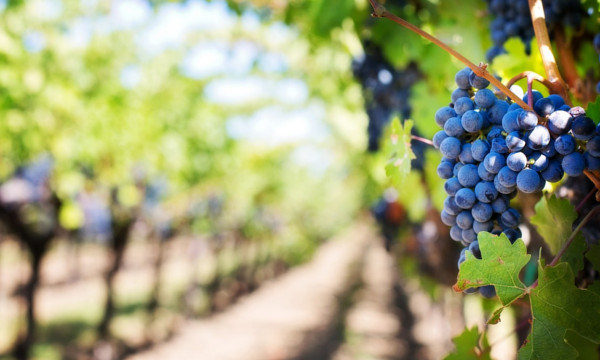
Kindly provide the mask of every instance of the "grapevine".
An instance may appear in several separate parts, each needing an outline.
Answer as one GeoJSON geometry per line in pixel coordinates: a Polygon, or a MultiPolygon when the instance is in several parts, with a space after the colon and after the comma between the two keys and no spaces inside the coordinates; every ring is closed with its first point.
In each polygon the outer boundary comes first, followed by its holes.
{"type": "MultiPolygon", "coordinates": [[[[567,275],[562,258],[571,247],[586,248],[578,233],[598,211],[598,206],[584,216],[575,229],[570,228],[577,215],[576,210],[553,197],[548,200],[543,197],[531,222],[541,229],[556,212],[562,211],[567,218],[558,238],[549,234],[547,240],[554,256],[547,266],[540,262],[538,279],[528,286],[524,285],[514,271],[526,265],[530,255],[525,255],[521,229],[523,216],[513,200],[518,194],[533,194],[543,192],[548,183],[562,182],[565,176],[575,178],[584,175],[596,185],[595,193],[600,188],[596,171],[600,169],[600,128],[583,107],[572,105],[567,86],[562,77],[553,54],[547,27],[557,27],[556,18],[562,4],[530,0],[528,5],[524,2],[490,1],[487,6],[493,11],[505,11],[491,26],[495,45],[488,53],[489,60],[506,51],[501,47],[508,37],[519,35],[527,46],[535,34],[547,78],[530,71],[524,71],[510,79],[505,86],[487,71],[485,63],[477,66],[438,39],[391,13],[381,5],[371,0],[375,17],[389,19],[433,42],[467,66],[455,74],[455,88],[448,105],[437,110],[434,121],[441,129],[433,137],[433,146],[443,155],[436,172],[439,177],[445,179],[444,188],[447,196],[440,214],[442,222],[450,228],[450,237],[464,246],[457,262],[460,271],[454,290],[471,293],[476,291],[486,298],[499,297],[504,309],[527,294],[530,298],[531,314],[541,305],[535,301],[543,291],[537,291],[543,278],[556,271],[572,281],[573,296],[580,296],[567,311],[572,311],[592,301],[599,305],[598,298],[577,293],[572,273],[567,275]],[[512,268],[510,277],[492,273],[490,261],[498,261],[502,265],[493,272],[512,268]],[[532,88],[533,81],[541,83],[551,93],[546,96],[532,88]],[[525,90],[514,84],[521,79],[528,79],[525,90]],[[516,10],[520,17],[509,23],[503,24],[516,10]],[[506,290],[508,283],[515,284],[517,289],[506,290]],[[551,210],[542,212],[544,206],[551,210]]],[[[539,321],[532,315],[533,326],[520,351],[520,358],[547,356],[552,352],[532,345],[544,342],[539,336],[539,321]]],[[[575,6],[564,17],[569,26],[579,26],[582,9],[575,6]]],[[[568,324],[543,325],[559,329],[563,325],[580,334],[584,334],[583,318],[568,324]]],[[[498,322],[502,308],[489,319],[490,324],[498,322]]],[[[566,354],[574,350],[556,345],[555,349],[566,354]]],[[[589,338],[595,343],[600,342],[597,332],[589,338]]],[[[600,37],[596,36],[594,45],[597,52],[600,37]]],[[[580,267],[571,263],[572,271],[578,271],[580,267]]],[[[553,315],[546,315],[555,322],[553,315]]]]}

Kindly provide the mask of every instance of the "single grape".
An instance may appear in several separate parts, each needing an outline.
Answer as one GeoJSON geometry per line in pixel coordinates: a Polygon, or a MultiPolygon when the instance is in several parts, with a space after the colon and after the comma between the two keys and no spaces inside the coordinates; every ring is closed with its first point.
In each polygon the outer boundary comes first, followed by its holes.
{"type": "Polygon", "coordinates": [[[450,196],[445,199],[444,203],[444,207],[443,209],[451,215],[458,215],[459,212],[463,210],[456,204],[454,196],[450,196]]]}
{"type": "Polygon", "coordinates": [[[494,286],[492,285],[488,285],[484,286],[481,286],[479,289],[480,294],[484,297],[490,299],[496,296],[496,291],[494,286]]]}
{"type": "Polygon", "coordinates": [[[485,89],[490,83],[488,80],[482,77],[477,76],[472,70],[469,75],[469,81],[471,86],[477,89],[485,89]]]}
{"type": "Polygon", "coordinates": [[[537,100],[534,105],[534,109],[538,115],[544,117],[548,115],[549,115],[555,111],[555,107],[553,101],[550,99],[546,98],[542,98],[542,99],[537,100]]]}
{"type": "Polygon", "coordinates": [[[508,133],[515,131],[519,131],[520,127],[518,122],[518,118],[520,114],[522,111],[516,110],[518,111],[510,111],[505,114],[502,120],[502,128],[508,133]]]}
{"type": "Polygon", "coordinates": [[[475,233],[484,232],[488,232],[492,230],[494,226],[494,222],[492,221],[488,221],[484,222],[474,221],[473,225],[473,229],[475,233]]]}
{"type": "Polygon", "coordinates": [[[457,115],[454,109],[450,107],[446,106],[439,109],[435,114],[435,120],[436,124],[442,128],[444,127],[445,122],[449,119],[453,117],[456,117],[457,115]]]}
{"type": "Polygon", "coordinates": [[[509,208],[508,210],[503,213],[502,213],[501,217],[502,221],[506,226],[510,228],[514,228],[518,226],[520,221],[520,217],[521,217],[519,213],[516,209],[512,208],[509,208]]]}
{"type": "Polygon", "coordinates": [[[470,92],[467,90],[458,88],[454,90],[451,96],[451,100],[453,104],[454,103],[460,98],[463,97],[470,98],[471,96],[470,92]]]}
{"type": "Polygon", "coordinates": [[[521,112],[520,112],[517,118],[517,122],[520,129],[525,130],[532,130],[537,124],[538,126],[538,119],[536,114],[532,112],[528,111],[523,111],[521,112]]]}
{"type": "Polygon", "coordinates": [[[490,203],[496,199],[498,195],[498,193],[492,182],[488,181],[480,181],[475,187],[474,192],[478,201],[485,203],[490,203]]]}
{"type": "Polygon", "coordinates": [[[499,193],[507,195],[512,193],[515,191],[516,187],[517,186],[507,187],[503,185],[499,182],[499,178],[497,175],[494,179],[494,185],[497,190],[499,193]]]}
{"type": "Polygon", "coordinates": [[[549,163],[547,168],[543,171],[541,173],[542,178],[547,181],[552,182],[556,182],[562,179],[563,175],[564,177],[564,172],[562,168],[561,162],[557,160],[551,160],[549,163]]]}
{"type": "Polygon", "coordinates": [[[593,137],[586,143],[586,148],[588,152],[592,155],[596,157],[600,157],[600,135],[597,135],[593,137]]]}
{"type": "Polygon", "coordinates": [[[540,178],[538,174],[535,170],[529,169],[525,169],[517,174],[517,179],[516,183],[518,189],[525,193],[532,193],[536,191],[538,187],[540,182],[540,178]]]}
{"type": "Polygon", "coordinates": [[[516,185],[517,173],[517,172],[511,170],[508,166],[504,166],[498,173],[496,177],[501,185],[508,188],[514,187],[516,185]]]}
{"type": "Polygon", "coordinates": [[[461,242],[463,245],[467,245],[471,243],[477,239],[477,235],[475,231],[471,228],[467,229],[463,229],[462,231],[462,235],[463,241],[461,242]]]}
{"type": "Polygon", "coordinates": [[[442,130],[440,130],[434,135],[432,140],[434,148],[438,149],[439,150],[441,143],[444,139],[448,138],[448,135],[442,130]]]}
{"type": "Polygon", "coordinates": [[[448,179],[447,179],[444,185],[445,192],[450,196],[454,196],[458,190],[459,190],[463,187],[459,182],[457,177],[452,177],[448,179]]]}
{"type": "Polygon", "coordinates": [[[473,216],[469,210],[462,210],[456,217],[456,223],[462,230],[472,228],[474,218],[473,216]]]}
{"type": "Polygon", "coordinates": [[[548,167],[549,161],[546,156],[542,154],[539,152],[534,152],[533,154],[529,156],[528,161],[529,168],[538,172],[540,172],[544,170],[548,167]]]}
{"type": "Polygon", "coordinates": [[[493,173],[495,174],[499,172],[501,168],[505,166],[505,159],[504,155],[491,151],[484,159],[483,163],[484,163],[485,168],[488,172],[493,173]]]}
{"type": "Polygon", "coordinates": [[[576,142],[574,137],[569,134],[565,134],[558,136],[555,140],[555,147],[554,145],[556,152],[557,152],[562,155],[567,155],[571,153],[575,150],[576,146],[576,142]]]}
{"type": "Polygon", "coordinates": [[[506,144],[508,148],[511,152],[520,151],[526,146],[526,141],[519,131],[514,131],[510,133],[509,133],[506,138],[506,144]]]}
{"type": "Polygon", "coordinates": [[[463,114],[461,120],[461,124],[465,131],[470,133],[474,133],[478,132],[482,129],[483,125],[483,119],[479,112],[473,110],[469,110],[463,114]]]}
{"type": "Polygon", "coordinates": [[[461,123],[461,122],[460,118],[456,117],[452,117],[446,121],[444,125],[444,129],[445,133],[449,136],[458,138],[464,134],[464,129],[461,123]]]}
{"type": "Polygon", "coordinates": [[[492,208],[495,213],[500,214],[507,210],[509,205],[509,201],[507,197],[505,195],[501,195],[496,198],[491,204],[492,208]]]}
{"type": "Polygon", "coordinates": [[[470,68],[467,67],[457,72],[455,76],[455,81],[458,87],[458,88],[462,89],[467,90],[471,89],[471,85],[469,80],[469,76],[472,71],[470,68]]]}
{"type": "Polygon", "coordinates": [[[444,224],[448,226],[452,226],[456,225],[456,219],[457,217],[458,216],[449,214],[447,211],[443,210],[441,212],[441,219],[444,224]]]}
{"type": "Polygon", "coordinates": [[[472,156],[474,160],[478,161],[482,161],[489,152],[490,150],[490,146],[489,144],[486,140],[478,139],[472,143],[471,150],[472,156]]]}
{"type": "Polygon", "coordinates": [[[460,98],[455,102],[454,109],[456,111],[457,115],[461,116],[465,113],[470,110],[474,110],[474,104],[472,100],[468,98],[464,97],[460,98]]]}
{"type": "Polygon", "coordinates": [[[462,229],[460,229],[457,225],[453,225],[450,229],[450,236],[454,241],[458,241],[459,242],[463,240],[462,237],[462,229]]]}
{"type": "Polygon", "coordinates": [[[494,105],[496,101],[496,97],[492,91],[488,89],[482,89],[478,91],[477,91],[474,97],[475,104],[479,107],[485,109],[490,108],[494,105]]]}
{"type": "Polygon", "coordinates": [[[486,170],[483,162],[480,162],[478,166],[478,174],[480,178],[484,181],[488,181],[489,182],[494,180],[495,176],[495,174],[493,173],[491,173],[486,170]]]}
{"type": "Polygon", "coordinates": [[[465,187],[475,187],[480,180],[478,173],[477,166],[473,164],[466,164],[459,170],[457,178],[461,185],[465,187]]]}
{"type": "Polygon", "coordinates": [[[573,119],[571,127],[571,131],[574,137],[579,140],[588,140],[592,138],[595,134],[596,126],[593,121],[593,120],[586,116],[580,116],[573,119]]]}
{"type": "Polygon", "coordinates": [[[454,163],[453,163],[447,159],[443,159],[440,163],[437,168],[437,173],[440,178],[445,179],[450,179],[453,175],[453,173],[454,163]]]}
{"type": "Polygon", "coordinates": [[[545,126],[541,125],[537,125],[529,134],[527,140],[527,145],[530,149],[535,150],[540,150],[549,144],[550,140],[550,134],[548,130],[545,126]]]}
{"type": "Polygon", "coordinates": [[[570,176],[578,176],[582,174],[585,167],[585,160],[582,154],[578,152],[574,152],[564,156],[562,160],[561,165],[565,173],[570,176]]]}
{"type": "Polygon", "coordinates": [[[522,170],[526,167],[527,163],[527,156],[522,152],[513,152],[508,155],[506,159],[506,164],[510,170],[517,172],[521,171],[522,170]]]}
{"type": "Polygon", "coordinates": [[[600,157],[596,157],[592,155],[588,152],[586,151],[584,154],[587,169],[591,171],[595,171],[600,169],[600,157]]]}
{"type": "Polygon", "coordinates": [[[460,154],[461,150],[461,141],[455,137],[448,137],[441,142],[440,147],[440,151],[445,158],[455,159],[460,154]]]}
{"type": "Polygon", "coordinates": [[[555,108],[557,109],[566,104],[564,100],[560,95],[554,94],[550,94],[547,98],[551,100],[552,101],[555,108]]]}
{"type": "Polygon", "coordinates": [[[509,105],[506,101],[502,100],[495,100],[494,105],[488,109],[488,118],[491,124],[498,125],[502,125],[502,119],[508,111],[509,105]]]}
{"type": "Polygon", "coordinates": [[[491,205],[486,203],[478,202],[474,204],[471,210],[472,218],[477,221],[481,222],[485,222],[490,220],[492,217],[493,213],[493,209],[491,205]]]}
{"type": "Polygon", "coordinates": [[[473,205],[474,205],[476,201],[476,197],[474,191],[469,188],[463,188],[459,190],[458,190],[454,198],[454,200],[459,207],[463,209],[471,209],[473,205]]]}
{"type": "Polygon", "coordinates": [[[522,237],[522,234],[519,228],[508,228],[510,229],[506,229],[503,231],[511,243],[513,243],[518,239],[522,237]]]}
{"type": "Polygon", "coordinates": [[[475,161],[472,155],[472,144],[470,143],[463,143],[461,152],[458,157],[460,162],[464,164],[471,164],[475,162],[475,161]]]}
{"type": "Polygon", "coordinates": [[[557,135],[560,135],[568,132],[571,126],[573,119],[569,113],[564,111],[559,110],[552,113],[548,118],[548,122],[547,124],[549,131],[557,135]]]}

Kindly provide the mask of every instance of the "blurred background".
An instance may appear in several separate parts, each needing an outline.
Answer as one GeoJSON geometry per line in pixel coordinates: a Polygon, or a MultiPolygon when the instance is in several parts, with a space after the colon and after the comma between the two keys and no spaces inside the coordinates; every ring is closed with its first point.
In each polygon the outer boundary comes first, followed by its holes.
{"type": "MultiPolygon", "coordinates": [[[[466,298],[452,291],[460,245],[452,241],[438,216],[445,197],[443,182],[435,173],[440,156],[430,145],[410,139],[410,134],[428,139],[438,130],[433,116],[437,108],[449,104],[455,71],[463,67],[443,51],[390,22],[371,18],[367,0],[179,0],[4,0],[0,2],[0,359],[122,359],[132,356],[163,359],[230,359],[222,352],[267,331],[258,325],[275,313],[280,323],[269,323],[270,333],[237,353],[240,359],[439,359],[452,349],[451,340],[466,323],[482,323],[484,310],[495,303],[475,297],[466,298]],[[219,319],[233,311],[258,311],[254,322],[241,315],[227,327],[219,319]],[[271,311],[278,304],[299,310],[306,303],[306,314],[297,319],[271,311]],[[243,308],[266,287],[272,292],[260,298],[261,308],[243,308]],[[310,325],[302,321],[308,314],[319,315],[310,325]],[[293,334],[283,340],[268,340],[283,334],[293,334]],[[295,301],[279,298],[296,292],[295,301]],[[246,331],[235,331],[237,325],[247,323],[246,331]],[[464,300],[469,303],[469,313],[463,314],[464,300]]],[[[485,1],[468,0],[457,11],[456,2],[443,0],[388,0],[385,6],[456,47],[473,62],[483,61],[490,44],[485,1]]],[[[536,58],[520,55],[517,62],[500,55],[494,64],[540,68],[536,58]]],[[[524,46],[516,40],[507,42],[508,50],[524,46]]]]}

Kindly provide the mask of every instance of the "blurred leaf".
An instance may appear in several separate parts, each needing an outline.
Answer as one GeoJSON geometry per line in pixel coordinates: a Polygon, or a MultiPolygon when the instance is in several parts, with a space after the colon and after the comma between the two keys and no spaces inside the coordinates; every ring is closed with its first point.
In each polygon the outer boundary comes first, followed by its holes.
{"type": "Polygon", "coordinates": [[[553,194],[550,198],[543,196],[535,206],[535,214],[530,220],[532,224],[536,226],[538,233],[542,235],[545,241],[548,245],[552,254],[555,255],[564,244],[572,233],[572,225],[577,217],[575,209],[567,199],[559,199],[553,194]]]}
{"type": "Polygon", "coordinates": [[[586,110],[586,115],[593,120],[595,124],[596,124],[600,123],[600,96],[598,96],[595,101],[596,102],[590,102],[586,110]]]}
{"type": "Polygon", "coordinates": [[[411,170],[411,160],[416,158],[411,148],[411,130],[414,122],[406,120],[403,127],[398,117],[394,117],[391,124],[391,133],[389,141],[391,144],[391,155],[385,168],[387,176],[391,178],[393,184],[397,187],[403,182],[405,178],[411,170]]]}
{"type": "Polygon", "coordinates": [[[477,326],[475,326],[470,329],[466,329],[459,335],[453,338],[453,342],[455,345],[455,350],[444,358],[444,360],[484,360],[486,359],[491,360],[490,353],[491,348],[489,346],[485,333],[480,335],[477,326]]]}

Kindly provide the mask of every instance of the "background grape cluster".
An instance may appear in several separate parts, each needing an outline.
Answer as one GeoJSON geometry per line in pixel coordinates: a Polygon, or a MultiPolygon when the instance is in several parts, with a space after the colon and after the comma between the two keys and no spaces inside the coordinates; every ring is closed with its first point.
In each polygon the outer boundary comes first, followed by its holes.
{"type": "MultiPolygon", "coordinates": [[[[495,19],[491,22],[490,31],[493,45],[486,54],[488,61],[492,61],[497,56],[506,52],[504,48],[504,44],[509,38],[516,37],[520,38],[525,46],[526,53],[529,54],[531,50],[531,40],[534,34],[528,2],[527,0],[486,0],[488,11],[495,19]]],[[[546,23],[550,31],[559,26],[566,26],[578,28],[586,14],[580,2],[576,2],[565,0],[543,0],[546,23]]]]}
{"type": "MultiPolygon", "coordinates": [[[[438,176],[446,180],[444,187],[447,195],[441,215],[442,222],[450,227],[450,238],[465,245],[458,264],[465,260],[465,251],[471,251],[476,257],[480,257],[476,234],[485,231],[498,234],[502,232],[513,242],[522,235],[518,227],[522,215],[514,208],[510,207],[510,201],[518,192],[531,193],[541,191],[548,182],[558,182],[566,174],[570,176],[579,176],[586,170],[600,170],[600,131],[581,107],[569,107],[559,95],[544,96],[535,90],[531,95],[534,112],[524,110],[517,103],[511,103],[502,96],[487,88],[489,83],[486,79],[476,76],[468,67],[457,72],[455,79],[458,88],[452,93],[452,103],[436,111],[435,120],[442,129],[434,135],[433,144],[444,155],[437,169],[438,176]]],[[[483,296],[494,296],[493,289],[479,288],[483,296]]],[[[521,92],[520,96],[527,102],[529,96],[521,92]]]]}

